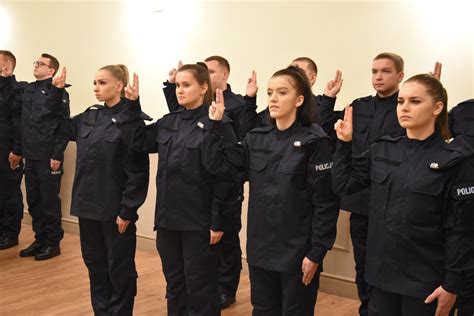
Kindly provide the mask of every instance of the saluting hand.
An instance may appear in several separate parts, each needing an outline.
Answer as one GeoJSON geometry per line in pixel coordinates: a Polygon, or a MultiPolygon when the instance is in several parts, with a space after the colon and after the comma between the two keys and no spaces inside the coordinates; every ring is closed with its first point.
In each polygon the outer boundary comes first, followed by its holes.
{"type": "Polygon", "coordinates": [[[342,72],[338,70],[336,72],[335,79],[328,82],[324,91],[324,95],[328,96],[333,98],[337,96],[341,89],[343,81],[342,76],[342,72]]]}
{"type": "Polygon", "coordinates": [[[50,159],[50,166],[52,171],[57,171],[59,170],[61,165],[61,161],[52,159],[50,159]]]}
{"type": "Polygon", "coordinates": [[[349,105],[345,107],[344,118],[343,120],[340,119],[336,122],[334,127],[338,138],[339,139],[343,141],[348,142],[352,141],[353,127],[353,123],[352,116],[353,110],[352,106],[349,105]]]}
{"type": "Polygon", "coordinates": [[[119,216],[117,216],[116,223],[118,227],[118,232],[121,234],[125,233],[126,230],[131,221],[129,220],[124,220],[119,216]]]}
{"type": "Polygon", "coordinates": [[[456,295],[449,292],[443,289],[440,285],[433,293],[426,298],[425,303],[427,304],[431,303],[436,299],[438,300],[437,305],[435,316],[448,316],[456,300],[456,295]]]}
{"type": "Polygon", "coordinates": [[[222,231],[213,231],[211,228],[210,233],[210,243],[211,245],[216,244],[220,241],[224,234],[224,232],[222,231]]]}
{"type": "Polygon", "coordinates": [[[4,66],[0,68],[0,76],[3,77],[8,77],[12,76],[13,72],[13,65],[11,61],[12,60],[7,60],[5,65],[4,66]]]}
{"type": "Polygon", "coordinates": [[[302,283],[303,283],[307,286],[311,283],[314,277],[319,265],[306,257],[303,259],[302,266],[302,274],[303,272],[302,283]]]}
{"type": "Polygon", "coordinates": [[[22,156],[16,155],[12,152],[10,152],[8,160],[9,160],[10,166],[11,169],[14,170],[19,167],[20,162],[22,158],[22,156]]]}
{"type": "Polygon", "coordinates": [[[440,80],[441,75],[442,65],[440,62],[435,62],[434,71],[432,72],[430,72],[430,74],[439,80],[440,80]]]}
{"type": "Polygon", "coordinates": [[[60,75],[55,77],[52,82],[53,85],[58,88],[61,89],[65,87],[65,85],[67,73],[66,67],[63,67],[63,68],[60,75]]]}
{"type": "Polygon", "coordinates": [[[178,67],[176,68],[171,69],[168,74],[168,80],[169,82],[174,84],[176,80],[177,69],[178,71],[183,65],[181,59],[178,64],[178,67]]]}
{"type": "Polygon", "coordinates": [[[211,106],[209,108],[209,118],[212,120],[217,121],[221,121],[223,118],[225,107],[224,103],[224,99],[222,90],[218,89],[216,89],[216,100],[212,102],[211,106]]]}
{"type": "Polygon", "coordinates": [[[252,73],[251,77],[248,80],[246,91],[246,95],[250,97],[252,97],[256,96],[258,90],[257,79],[257,75],[255,70],[253,70],[252,73]]]}
{"type": "Polygon", "coordinates": [[[137,100],[139,95],[139,79],[137,74],[135,72],[133,75],[133,82],[131,86],[129,83],[125,89],[125,97],[129,100],[137,100]]]}

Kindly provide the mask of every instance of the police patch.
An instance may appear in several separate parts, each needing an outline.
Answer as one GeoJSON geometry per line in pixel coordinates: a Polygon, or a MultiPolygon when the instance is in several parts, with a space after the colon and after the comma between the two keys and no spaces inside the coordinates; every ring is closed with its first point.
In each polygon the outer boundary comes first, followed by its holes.
{"type": "Polygon", "coordinates": [[[317,173],[325,171],[329,171],[332,167],[333,166],[333,162],[328,162],[326,163],[320,164],[316,164],[314,168],[314,169],[317,173]]]}
{"type": "Polygon", "coordinates": [[[474,185],[463,185],[461,186],[454,186],[452,189],[452,196],[457,199],[459,200],[470,199],[474,198],[474,185]]]}

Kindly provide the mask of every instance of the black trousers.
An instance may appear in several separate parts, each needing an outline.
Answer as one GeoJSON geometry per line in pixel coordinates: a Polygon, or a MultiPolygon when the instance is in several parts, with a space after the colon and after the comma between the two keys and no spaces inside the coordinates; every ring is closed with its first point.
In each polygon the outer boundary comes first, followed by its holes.
{"type": "MultiPolygon", "coordinates": [[[[235,296],[237,291],[240,280],[240,275],[242,267],[242,253],[240,243],[239,233],[241,228],[241,223],[240,212],[234,217],[232,219],[231,228],[225,232],[220,242],[219,257],[217,272],[217,280],[219,293],[231,296],[235,296]]],[[[241,207],[239,202],[239,212],[241,207]]]]}
{"type": "Polygon", "coordinates": [[[32,224],[35,235],[35,239],[46,245],[58,246],[63,236],[63,231],[61,225],[61,201],[59,197],[63,167],[57,172],[52,172],[50,165],[50,161],[39,161],[26,159],[25,166],[25,180],[27,200],[30,214],[32,217],[32,224]]]}
{"type": "Polygon", "coordinates": [[[209,316],[220,315],[220,308],[218,299],[217,276],[218,244],[212,246],[209,244],[210,238],[209,231],[202,232],[194,231],[178,231],[159,228],[157,230],[157,249],[161,258],[163,270],[167,284],[166,292],[168,315],[179,316],[198,316],[196,315],[209,316]]]}
{"type": "Polygon", "coordinates": [[[316,303],[319,283],[320,268],[312,281],[307,287],[302,282],[302,273],[288,273],[272,271],[249,265],[249,274],[251,285],[251,301],[253,308],[252,316],[275,316],[279,315],[286,316],[305,316],[314,315],[314,311],[316,303]]]}
{"type": "Polygon", "coordinates": [[[94,312],[96,316],[107,315],[125,316],[132,314],[137,288],[137,274],[134,260],[136,249],[136,227],[134,222],[131,222],[124,234],[119,234],[116,222],[105,222],[79,218],[81,249],[84,262],[89,272],[91,300],[94,312]]]}
{"type": "Polygon", "coordinates": [[[424,303],[425,298],[418,298],[387,292],[375,287],[371,287],[371,295],[368,310],[368,315],[373,316],[434,316],[437,306],[437,302],[435,301],[429,304],[424,303]]]}
{"type": "Polygon", "coordinates": [[[21,221],[23,217],[23,198],[21,188],[21,182],[23,175],[23,163],[21,162],[20,167],[15,170],[11,170],[8,158],[10,151],[10,146],[2,146],[0,143],[0,237],[17,238],[20,232],[21,226],[21,221]]]}
{"type": "Polygon", "coordinates": [[[356,283],[358,291],[358,295],[361,302],[359,309],[359,314],[362,316],[368,315],[368,309],[370,293],[370,287],[365,281],[365,264],[368,228],[368,217],[361,214],[351,213],[350,220],[350,231],[353,247],[356,275],[356,283]]]}

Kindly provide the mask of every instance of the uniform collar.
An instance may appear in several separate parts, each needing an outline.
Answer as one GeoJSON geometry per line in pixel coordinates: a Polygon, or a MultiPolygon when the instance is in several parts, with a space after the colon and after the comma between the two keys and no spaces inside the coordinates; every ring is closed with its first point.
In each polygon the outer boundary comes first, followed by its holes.
{"type": "Polygon", "coordinates": [[[203,104],[196,108],[191,110],[188,110],[184,109],[183,111],[182,118],[185,119],[190,119],[188,120],[195,119],[201,117],[206,114],[205,112],[208,108],[209,107],[203,104]]]}
{"type": "Polygon", "coordinates": [[[381,97],[377,94],[375,97],[377,101],[390,103],[394,102],[394,104],[397,104],[398,96],[399,91],[396,91],[395,93],[390,96],[386,97],[381,97]]]}
{"type": "Polygon", "coordinates": [[[435,142],[441,140],[441,136],[439,132],[435,131],[434,133],[427,138],[423,140],[412,139],[406,138],[406,143],[408,147],[415,148],[420,148],[429,146],[435,142]]]}
{"type": "Polygon", "coordinates": [[[124,110],[126,104],[125,103],[124,99],[122,98],[117,104],[111,107],[103,106],[103,110],[106,115],[113,115],[118,113],[124,110]]]}
{"type": "Polygon", "coordinates": [[[275,125],[275,130],[277,139],[284,139],[288,138],[296,133],[296,132],[301,126],[301,124],[297,118],[294,123],[288,128],[282,131],[277,129],[275,125]]]}

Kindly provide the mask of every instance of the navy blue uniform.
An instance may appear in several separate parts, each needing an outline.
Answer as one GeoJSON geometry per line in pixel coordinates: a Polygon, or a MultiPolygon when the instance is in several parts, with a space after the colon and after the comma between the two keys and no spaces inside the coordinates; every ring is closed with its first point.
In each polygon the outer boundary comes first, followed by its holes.
{"type": "MultiPolygon", "coordinates": [[[[136,246],[136,228],[135,223],[138,218],[137,210],[145,201],[149,179],[149,160],[147,154],[136,152],[126,146],[121,137],[120,131],[115,123],[126,108],[125,99],[111,107],[96,105],[89,108],[84,112],[72,118],[62,117],[58,137],[65,141],[75,141],[77,145],[76,164],[72,195],[71,214],[79,218],[81,248],[84,261],[89,271],[91,299],[95,315],[132,315],[136,286],[137,274],[134,261],[136,246]],[[116,222],[117,216],[124,220],[131,221],[124,233],[119,234],[116,222]]],[[[43,115],[46,121],[55,119],[60,111],[62,90],[54,87],[47,105],[47,111],[43,115]]]]}
{"type": "MultiPolygon", "coordinates": [[[[35,240],[41,245],[57,247],[64,234],[61,226],[61,202],[59,196],[61,180],[63,172],[63,163],[59,171],[52,171],[50,165],[50,159],[63,161],[67,141],[57,139],[57,131],[60,121],[56,119],[46,122],[41,117],[52,86],[52,78],[30,82],[25,89],[21,104],[22,154],[25,159],[25,179],[27,200],[35,234],[35,240]]],[[[61,98],[61,107],[56,108],[60,114],[69,117],[69,96],[65,90],[61,98]]]]}
{"type": "Polygon", "coordinates": [[[247,252],[251,284],[251,299],[253,307],[253,315],[313,315],[319,283],[319,270],[308,287],[302,283],[301,265],[305,257],[321,266],[324,257],[333,244],[336,234],[336,224],[338,216],[338,208],[337,197],[332,193],[330,171],[332,164],[332,155],[330,141],[318,125],[303,127],[297,122],[285,131],[279,131],[273,125],[254,129],[248,133],[244,141],[231,147],[223,147],[221,124],[216,122],[205,140],[205,163],[215,174],[231,174],[242,170],[247,172],[250,187],[248,217],[247,244],[247,252]]]}
{"type": "MultiPolygon", "coordinates": [[[[467,225],[466,229],[471,238],[466,246],[469,251],[469,256],[470,268],[466,271],[467,275],[465,287],[463,289],[459,294],[457,303],[459,316],[470,316],[474,315],[474,203],[472,203],[465,207],[465,216],[461,221],[467,225]]],[[[449,128],[454,137],[461,136],[465,136],[471,145],[471,148],[474,148],[474,98],[460,103],[449,112],[449,128]]],[[[474,170],[474,161],[471,165],[471,169],[474,170]]]]}
{"type": "MultiPolygon", "coordinates": [[[[335,191],[340,194],[349,194],[370,187],[370,211],[369,216],[365,278],[373,290],[368,307],[369,315],[433,315],[436,308],[436,302],[425,304],[424,300],[439,286],[452,293],[458,293],[463,285],[464,260],[466,251],[463,246],[466,236],[459,228],[459,189],[469,185],[466,179],[468,152],[464,147],[456,144],[447,144],[437,132],[423,141],[408,139],[404,137],[383,137],[363,153],[356,155],[352,152],[353,144],[340,141],[334,157],[333,180],[335,191]]],[[[469,179],[474,179],[474,175],[469,174],[469,179]]]]}
{"type": "MultiPolygon", "coordinates": [[[[210,230],[227,232],[228,218],[233,215],[227,213],[226,201],[222,198],[229,196],[226,185],[220,185],[219,179],[209,173],[202,162],[203,149],[202,144],[205,132],[210,125],[208,117],[208,106],[202,105],[192,111],[182,108],[163,117],[156,122],[145,127],[139,124],[143,120],[140,116],[141,110],[138,101],[131,103],[130,109],[121,119],[120,127],[124,138],[135,150],[151,153],[158,153],[159,158],[156,182],[158,192],[155,213],[155,228],[157,232],[157,248],[160,255],[167,284],[167,303],[169,315],[220,315],[216,275],[219,244],[210,245],[210,230]]],[[[226,137],[232,141],[235,137],[229,120],[226,129],[229,133],[226,137]]]]}
{"type": "Polygon", "coordinates": [[[11,170],[8,158],[10,153],[21,154],[20,121],[21,110],[15,101],[22,95],[24,84],[17,82],[14,76],[9,77],[0,77],[0,243],[5,238],[17,240],[20,232],[21,224],[21,220],[23,216],[23,199],[20,186],[23,174],[23,163],[22,161],[16,170],[11,170]]]}
{"type": "MultiPolygon", "coordinates": [[[[227,185],[229,196],[221,197],[226,203],[227,210],[223,210],[232,216],[228,220],[227,229],[220,242],[220,247],[217,278],[219,293],[224,294],[228,296],[235,297],[238,288],[242,266],[242,253],[240,243],[239,233],[241,229],[241,215],[242,203],[244,199],[243,190],[243,174],[238,177],[234,177],[221,181],[221,185],[227,185]]],[[[230,84],[223,92],[225,107],[225,115],[232,120],[232,125],[235,133],[238,139],[243,139],[245,135],[242,132],[238,123],[238,119],[245,108],[245,101],[243,97],[232,92],[230,84]]],[[[181,108],[176,97],[176,85],[165,81],[163,90],[170,112],[176,111],[181,108]]]]}

